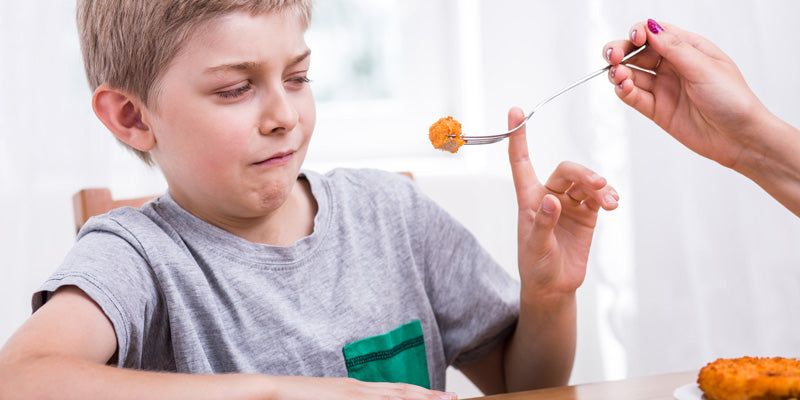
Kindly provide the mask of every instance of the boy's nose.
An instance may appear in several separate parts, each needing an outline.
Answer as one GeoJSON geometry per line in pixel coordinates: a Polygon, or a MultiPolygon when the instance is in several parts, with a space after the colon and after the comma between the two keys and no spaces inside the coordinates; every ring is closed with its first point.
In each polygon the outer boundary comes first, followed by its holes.
{"type": "Polygon", "coordinates": [[[266,135],[292,130],[296,126],[299,117],[297,111],[291,102],[286,92],[282,90],[278,90],[269,95],[263,100],[261,118],[261,122],[259,126],[259,133],[266,135]]]}

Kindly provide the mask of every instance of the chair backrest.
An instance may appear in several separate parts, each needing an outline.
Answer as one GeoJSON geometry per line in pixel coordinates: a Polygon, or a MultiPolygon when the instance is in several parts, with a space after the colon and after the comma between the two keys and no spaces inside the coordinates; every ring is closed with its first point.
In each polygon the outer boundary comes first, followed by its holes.
{"type": "Polygon", "coordinates": [[[128,206],[139,208],[148,201],[157,197],[156,195],[135,198],[119,199],[113,199],[111,192],[108,188],[90,188],[83,189],[73,195],[73,202],[74,220],[76,232],[83,226],[90,217],[107,213],[113,209],[128,206]]]}
{"type": "MultiPolygon", "coordinates": [[[[157,197],[156,195],[135,198],[119,199],[113,199],[110,189],[106,188],[90,188],[83,189],[73,195],[73,205],[75,229],[77,233],[90,217],[103,214],[120,207],[129,206],[138,208],[148,201],[157,197]]],[[[398,172],[414,180],[413,175],[409,172],[398,172]]]]}

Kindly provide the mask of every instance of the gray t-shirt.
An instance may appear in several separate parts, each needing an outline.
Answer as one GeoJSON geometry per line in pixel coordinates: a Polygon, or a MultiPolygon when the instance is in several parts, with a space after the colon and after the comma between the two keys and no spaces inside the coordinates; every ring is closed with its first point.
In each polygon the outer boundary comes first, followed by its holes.
{"type": "Polygon", "coordinates": [[[313,233],[286,248],[253,243],[205,222],[184,210],[167,194],[145,205],[142,209],[122,208],[92,219],[82,228],[77,242],[60,267],[32,298],[34,311],[60,286],[75,285],[88,294],[102,309],[113,324],[118,342],[117,366],[129,368],[190,373],[220,373],[237,372],[311,376],[349,376],[342,350],[346,344],[386,333],[415,320],[421,325],[431,388],[443,390],[447,365],[457,366],[483,356],[512,332],[518,313],[519,284],[491,259],[466,229],[422,193],[410,179],[387,171],[338,169],[324,175],[304,170],[300,177],[308,180],[318,207],[313,233]]]}

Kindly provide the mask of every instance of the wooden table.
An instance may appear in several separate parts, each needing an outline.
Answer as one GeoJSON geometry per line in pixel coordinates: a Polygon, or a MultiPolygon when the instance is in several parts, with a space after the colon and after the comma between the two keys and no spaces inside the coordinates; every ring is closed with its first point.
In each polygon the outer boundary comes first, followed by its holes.
{"type": "Polygon", "coordinates": [[[576,385],[497,395],[475,398],[485,400],[618,400],[674,400],[673,393],[677,388],[696,381],[698,371],[683,372],[620,380],[576,385]]]}

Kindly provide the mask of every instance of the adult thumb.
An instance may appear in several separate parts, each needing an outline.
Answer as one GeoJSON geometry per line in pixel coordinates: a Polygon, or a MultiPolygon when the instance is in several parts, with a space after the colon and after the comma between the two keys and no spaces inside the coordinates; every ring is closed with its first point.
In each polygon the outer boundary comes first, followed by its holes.
{"type": "Polygon", "coordinates": [[[708,64],[713,61],[710,56],[699,49],[707,45],[701,37],[682,30],[672,25],[665,24],[663,26],[653,19],[647,19],[647,44],[663,58],[660,64],[667,62],[680,74],[691,80],[701,79],[710,66],[708,64]]]}

